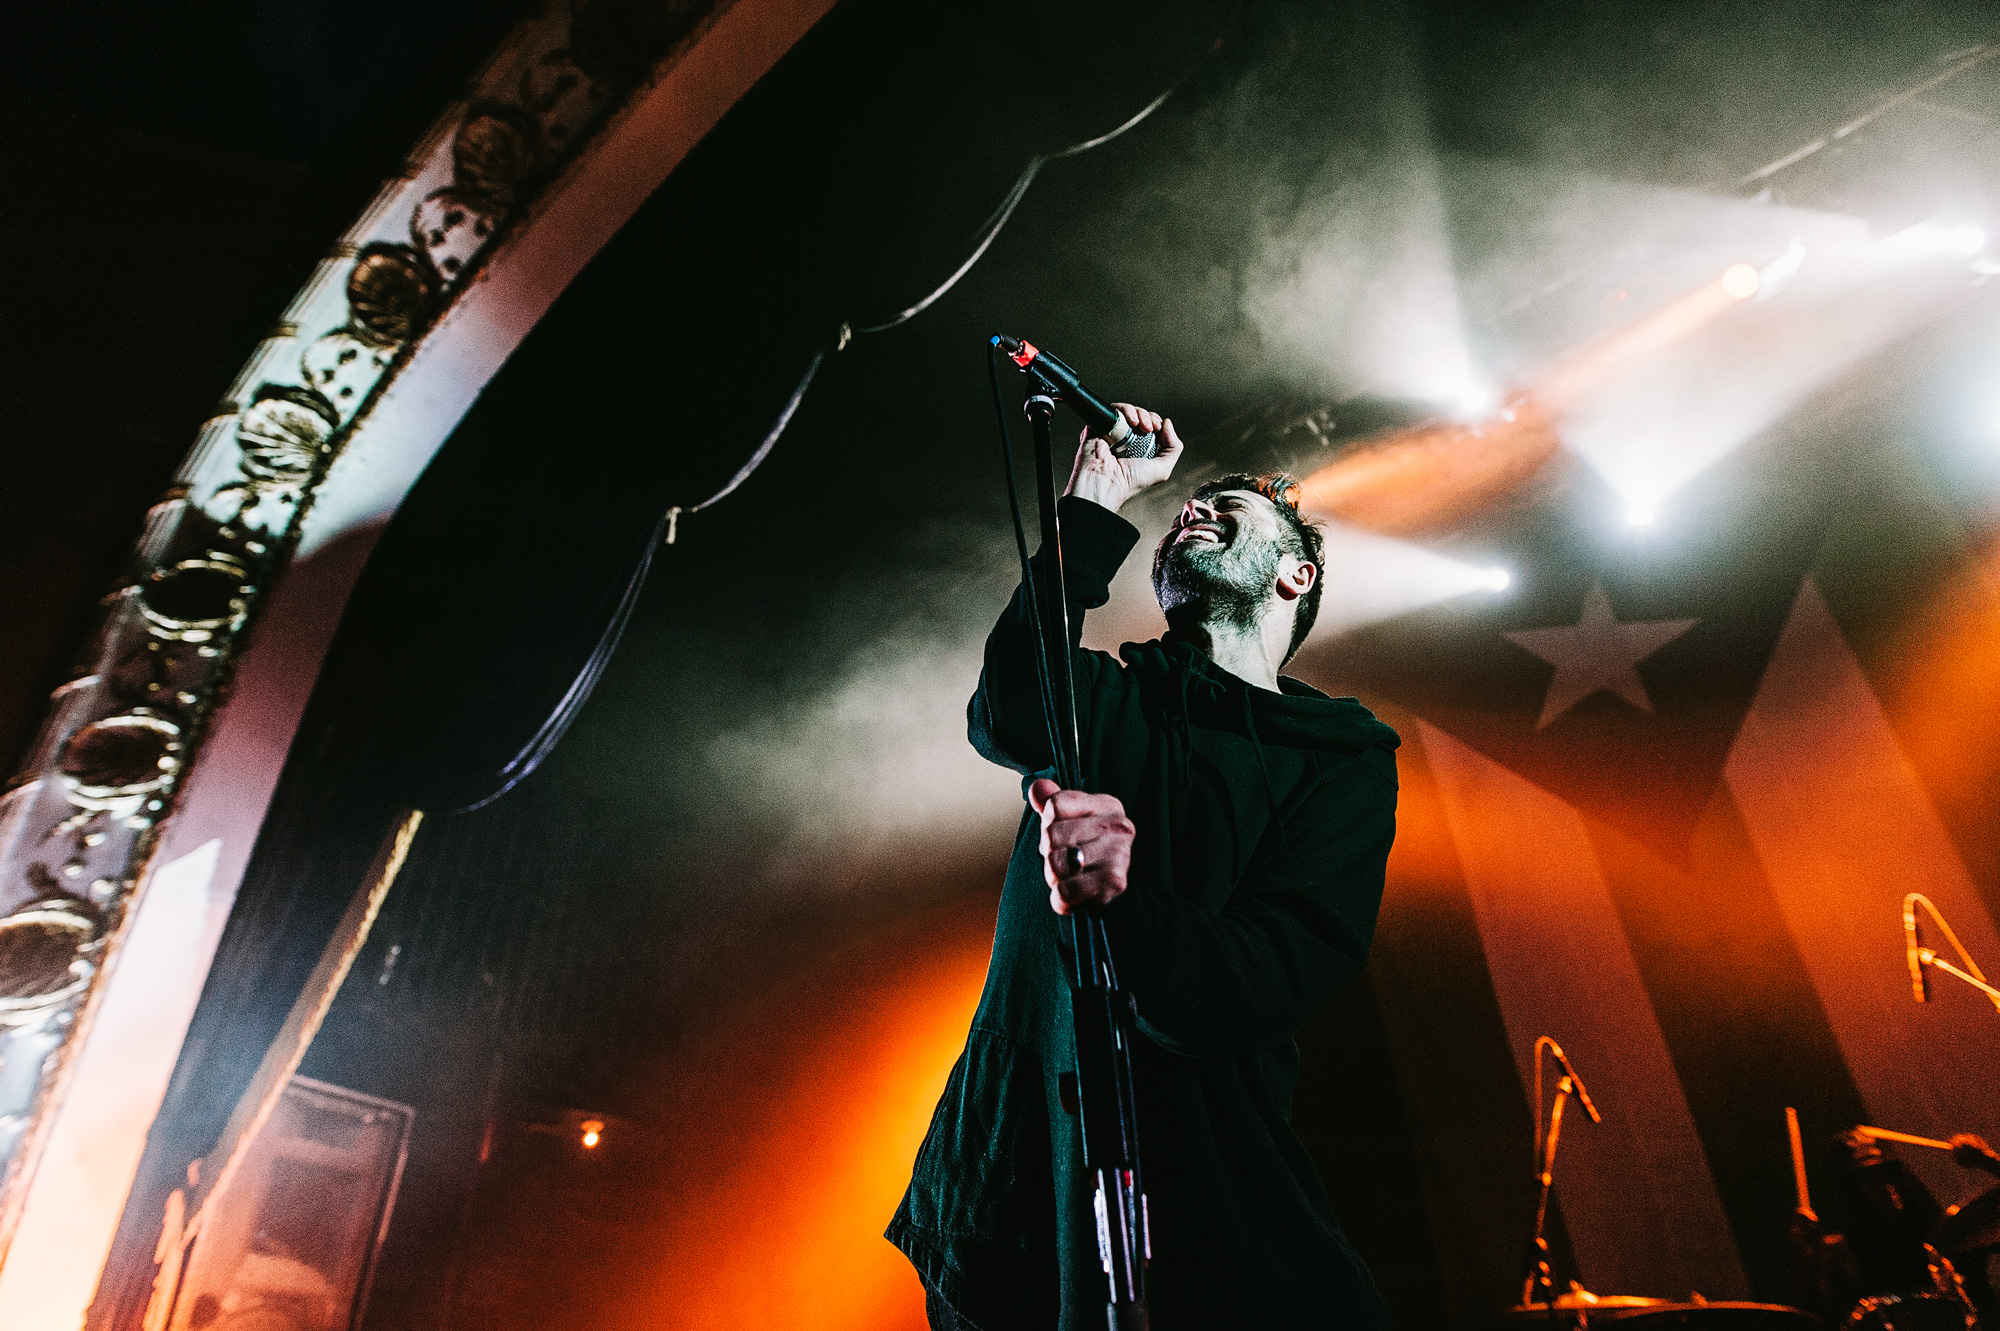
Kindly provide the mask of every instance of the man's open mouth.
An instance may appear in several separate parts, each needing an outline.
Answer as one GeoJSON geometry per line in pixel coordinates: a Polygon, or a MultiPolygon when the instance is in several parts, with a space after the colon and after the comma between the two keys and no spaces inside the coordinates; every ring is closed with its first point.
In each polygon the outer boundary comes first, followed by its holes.
{"type": "Polygon", "coordinates": [[[1176,544],[1191,540],[1198,540],[1221,545],[1225,539],[1219,525],[1210,523],[1194,523],[1183,528],[1175,535],[1174,542],[1176,544]]]}

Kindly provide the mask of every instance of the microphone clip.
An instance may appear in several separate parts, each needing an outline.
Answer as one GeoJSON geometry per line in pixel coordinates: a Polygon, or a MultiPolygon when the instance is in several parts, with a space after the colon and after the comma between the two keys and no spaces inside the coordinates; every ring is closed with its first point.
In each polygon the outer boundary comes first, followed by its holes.
{"type": "Polygon", "coordinates": [[[995,333],[990,345],[1007,355],[1045,396],[1068,405],[1084,422],[1091,434],[1108,440],[1115,455],[1122,458],[1150,458],[1158,453],[1158,441],[1154,432],[1136,432],[1124,415],[1085,387],[1074,370],[1057,357],[1029,341],[995,333]]]}

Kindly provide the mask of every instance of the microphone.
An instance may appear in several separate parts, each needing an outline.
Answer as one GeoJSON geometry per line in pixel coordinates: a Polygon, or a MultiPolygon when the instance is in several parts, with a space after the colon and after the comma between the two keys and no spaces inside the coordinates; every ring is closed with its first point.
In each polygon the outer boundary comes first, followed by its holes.
{"type": "Polygon", "coordinates": [[[1903,906],[1903,925],[1906,943],[1906,962],[1910,975],[1914,999],[1921,1004],[1929,999],[1928,977],[1925,968],[1925,960],[1920,942],[1918,922],[1914,904],[1923,897],[1914,893],[1906,896],[1903,906]]]}
{"type": "Polygon", "coordinates": [[[1574,1085],[1579,1101],[1594,1123],[1601,1123],[1601,1115],[1594,1105],[1582,1080],[1559,1045],[1552,1039],[1547,1039],[1547,1047],[1574,1085]]]}
{"type": "Polygon", "coordinates": [[[1123,458],[1151,458],[1157,454],[1159,444],[1153,432],[1136,433],[1122,414],[1081,384],[1076,372],[1054,355],[1025,340],[996,333],[990,342],[1013,360],[1022,371],[1038,381],[1050,397],[1067,403],[1089,428],[1091,435],[1108,440],[1116,456],[1123,458]]]}

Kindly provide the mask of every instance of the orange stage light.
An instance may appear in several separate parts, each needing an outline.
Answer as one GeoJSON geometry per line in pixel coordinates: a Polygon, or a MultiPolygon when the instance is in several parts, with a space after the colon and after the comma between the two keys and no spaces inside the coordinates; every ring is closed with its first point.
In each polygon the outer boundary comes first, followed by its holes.
{"type": "Polygon", "coordinates": [[[821,1331],[924,1331],[923,1287],[907,1262],[881,1235],[909,1179],[910,1167],[978,1003],[991,939],[991,908],[982,901],[893,941],[876,941],[798,980],[798,989],[763,996],[755,1027],[770,1056],[753,1067],[719,1052],[721,1077],[696,1092],[671,1193],[656,1199],[662,1224],[645,1238],[635,1266],[647,1272],[650,1289],[630,1293],[626,1324],[689,1331],[758,1326],[811,1326],[821,1331]]]}
{"type": "Polygon", "coordinates": [[[1736,264],[1717,277],[1549,368],[1492,419],[1471,424],[1434,422],[1389,432],[1351,447],[1342,457],[1305,478],[1303,507],[1346,524],[1393,536],[1441,528],[1518,488],[1540,471],[1560,446],[1557,427],[1562,417],[1617,375],[1697,333],[1758,289],[1759,275],[1752,265],[1736,264]]]}
{"type": "Polygon", "coordinates": [[[1480,424],[1435,423],[1397,431],[1357,446],[1334,463],[1315,472],[1304,480],[1302,507],[1354,527],[1398,536],[1442,526],[1528,481],[1548,460],[1560,445],[1551,422],[1530,398],[1517,398],[1500,418],[1480,424]]]}

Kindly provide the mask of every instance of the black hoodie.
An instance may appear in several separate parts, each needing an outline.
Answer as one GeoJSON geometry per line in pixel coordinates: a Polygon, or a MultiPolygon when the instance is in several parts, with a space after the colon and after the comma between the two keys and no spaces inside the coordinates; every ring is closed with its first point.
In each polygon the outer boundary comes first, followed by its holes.
{"type": "MultiPolygon", "coordinates": [[[[1321,1182],[1289,1123],[1300,1024],[1362,970],[1377,914],[1394,826],[1396,734],[1354,699],[1333,699],[1286,677],[1276,693],[1247,684],[1173,634],[1122,647],[1119,659],[1074,647],[1083,766],[1090,789],[1119,797],[1137,830],[1127,891],[1103,911],[1117,967],[1139,1010],[1134,1076],[1154,1255],[1147,1274],[1154,1331],[1387,1326],[1387,1311],[1367,1271],[1343,1237],[1321,1182]]],[[[1077,1122],[1062,1106],[1058,1077],[1073,1068],[1068,989],[1040,859],[1038,818],[1026,811],[1010,862],[984,995],[888,1233],[933,1288],[980,1331],[1099,1331],[1107,1292],[1077,1122]]],[[[987,642],[984,671],[968,709],[970,740],[983,756],[1034,779],[1053,767],[1034,668],[1035,635],[1019,588],[987,642]]],[[[1094,503],[1065,497],[1061,510],[1072,634],[1080,634],[1082,611],[1105,603],[1111,578],[1139,536],[1129,523],[1094,503]]]]}

